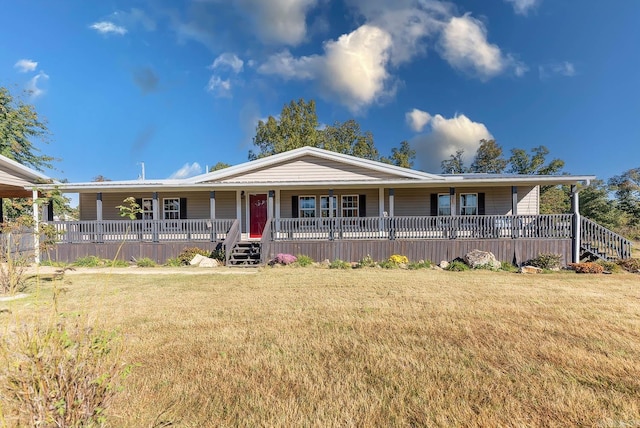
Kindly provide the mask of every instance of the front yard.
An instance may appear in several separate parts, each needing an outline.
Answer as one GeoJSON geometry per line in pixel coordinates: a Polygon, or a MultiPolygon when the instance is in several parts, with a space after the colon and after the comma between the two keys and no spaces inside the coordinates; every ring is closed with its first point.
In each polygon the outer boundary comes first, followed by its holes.
{"type": "MultiPolygon", "coordinates": [[[[0,330],[6,334],[18,323],[32,322],[34,313],[50,314],[54,287],[58,295],[58,311],[65,314],[84,314],[93,324],[119,330],[124,342],[123,362],[135,365],[108,410],[110,426],[603,426],[640,426],[640,288],[637,274],[583,275],[565,272],[532,276],[486,271],[455,272],[366,269],[344,271],[315,268],[264,268],[256,275],[111,275],[107,274],[65,275],[61,280],[43,277],[29,285],[30,298],[0,303],[0,330]]],[[[1,402],[0,409],[11,427],[9,403],[1,402]]]]}

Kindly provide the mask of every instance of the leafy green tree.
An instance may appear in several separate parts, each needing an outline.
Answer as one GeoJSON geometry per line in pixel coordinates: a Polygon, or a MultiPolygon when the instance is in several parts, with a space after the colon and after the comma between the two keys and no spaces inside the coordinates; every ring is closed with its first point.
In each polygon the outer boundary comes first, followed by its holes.
{"type": "Polygon", "coordinates": [[[372,133],[368,131],[363,133],[360,128],[360,126],[353,118],[341,123],[337,122],[331,126],[327,126],[325,129],[318,131],[319,138],[317,139],[318,147],[331,151],[372,160],[379,160],[379,154],[377,149],[376,149],[372,133]]]}
{"type": "Polygon", "coordinates": [[[314,100],[307,102],[300,98],[297,102],[293,101],[284,106],[278,119],[272,116],[265,121],[259,120],[253,142],[258,151],[249,151],[249,159],[252,160],[306,146],[316,147],[319,137],[318,122],[314,100]]]}
{"type": "Polygon", "coordinates": [[[545,165],[547,155],[549,154],[549,150],[544,146],[539,146],[532,149],[531,155],[522,149],[512,149],[509,161],[510,167],[509,172],[517,174],[530,175],[554,175],[559,174],[564,166],[564,161],[558,159],[554,159],[545,165]]]}
{"type": "Polygon", "coordinates": [[[479,173],[502,173],[505,171],[508,161],[503,156],[503,148],[493,140],[482,139],[473,161],[470,167],[470,172],[479,173]]]}
{"type": "Polygon", "coordinates": [[[464,160],[463,158],[464,150],[457,150],[455,155],[450,155],[450,158],[441,162],[442,173],[449,174],[457,174],[469,172],[467,168],[464,165],[464,160]]]}
{"type": "Polygon", "coordinates": [[[412,168],[413,166],[416,154],[416,151],[411,148],[410,144],[406,141],[402,141],[399,148],[392,148],[392,152],[390,158],[384,157],[381,160],[386,163],[405,168],[412,168]]]}
{"type": "Polygon", "coordinates": [[[616,231],[629,222],[629,218],[628,214],[620,210],[618,206],[617,201],[611,198],[609,186],[602,180],[594,180],[580,191],[579,196],[581,214],[603,226],[616,231]]]}
{"type": "Polygon", "coordinates": [[[615,193],[618,208],[630,216],[630,222],[632,226],[640,226],[640,168],[635,168],[624,172],[620,175],[615,176],[609,179],[609,184],[615,193]]]}
{"type": "Polygon", "coordinates": [[[50,136],[50,132],[44,119],[39,116],[33,105],[28,104],[19,99],[14,98],[7,88],[0,86],[0,154],[32,168],[41,171],[47,168],[52,168],[53,157],[40,154],[40,150],[35,146],[34,141],[47,143],[50,136]]]}
{"type": "MultiPolygon", "coordinates": [[[[372,160],[382,160],[376,147],[372,133],[368,131],[363,132],[358,122],[352,119],[342,122],[337,122],[320,130],[314,100],[308,102],[303,99],[299,99],[284,106],[278,118],[271,116],[265,121],[259,120],[253,142],[256,149],[249,152],[249,159],[252,160],[307,146],[321,148],[332,151],[372,160]]],[[[398,148],[394,148],[389,162],[398,165],[411,165],[415,154],[407,143],[398,148]]]]}
{"type": "Polygon", "coordinates": [[[231,165],[224,162],[218,162],[208,170],[210,171],[208,172],[212,172],[227,168],[231,166],[231,165]]]}

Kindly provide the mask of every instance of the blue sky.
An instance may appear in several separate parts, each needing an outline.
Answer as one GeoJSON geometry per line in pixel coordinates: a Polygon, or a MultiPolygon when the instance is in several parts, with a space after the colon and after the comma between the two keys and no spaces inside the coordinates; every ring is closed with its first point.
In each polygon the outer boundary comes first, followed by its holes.
{"type": "Polygon", "coordinates": [[[373,134],[380,154],[387,155],[405,139],[418,151],[417,168],[439,173],[439,162],[461,148],[470,162],[480,138],[494,138],[506,150],[547,145],[552,155],[566,161],[565,171],[575,174],[594,174],[604,179],[640,165],[640,30],[640,1],[620,0],[606,3],[587,0],[475,0],[448,2],[436,0],[269,0],[109,0],[23,0],[4,3],[0,15],[0,83],[16,93],[26,88],[33,91],[27,99],[47,118],[54,138],[41,152],[60,158],[56,171],[45,171],[52,177],[85,182],[100,174],[113,180],[138,178],[144,161],[147,179],[192,175],[219,161],[236,164],[246,161],[257,121],[280,112],[283,105],[296,98],[315,99],[320,122],[328,124],[353,118],[373,134]]]}

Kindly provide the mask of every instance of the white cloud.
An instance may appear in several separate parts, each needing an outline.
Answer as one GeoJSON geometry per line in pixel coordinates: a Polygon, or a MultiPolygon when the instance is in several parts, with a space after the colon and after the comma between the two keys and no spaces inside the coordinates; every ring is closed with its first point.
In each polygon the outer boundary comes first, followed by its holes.
{"type": "Polygon", "coordinates": [[[554,63],[544,65],[540,65],[538,68],[540,79],[544,80],[556,76],[571,77],[575,76],[576,72],[575,67],[573,63],[566,61],[554,63]]]}
{"type": "Polygon", "coordinates": [[[123,35],[127,33],[127,29],[125,27],[116,25],[112,22],[106,21],[101,21],[95,23],[90,26],[90,28],[95,30],[102,34],[114,34],[123,35]]]}
{"type": "Polygon", "coordinates": [[[481,139],[492,139],[493,137],[484,124],[472,121],[466,116],[461,114],[448,119],[437,113],[430,121],[430,132],[417,136],[410,140],[410,144],[416,151],[416,158],[420,167],[428,172],[439,173],[441,169],[440,165],[442,161],[447,159],[458,150],[463,150],[466,163],[470,162],[475,155],[481,139]]]}
{"type": "Polygon", "coordinates": [[[316,5],[318,0],[236,0],[236,6],[242,9],[244,13],[249,14],[254,22],[253,27],[262,41],[268,43],[294,46],[303,42],[307,35],[306,14],[310,10],[316,5]]]}
{"type": "Polygon", "coordinates": [[[424,128],[429,122],[433,118],[430,114],[424,111],[415,108],[409,112],[405,113],[405,118],[410,128],[416,132],[421,132],[424,128]]]}
{"type": "Polygon", "coordinates": [[[30,93],[31,98],[37,98],[43,95],[46,91],[42,88],[38,86],[49,80],[49,76],[41,70],[37,75],[30,79],[26,86],[26,90],[30,93]]]}
{"type": "Polygon", "coordinates": [[[190,164],[188,163],[184,164],[181,168],[176,171],[169,176],[169,179],[182,179],[192,177],[202,173],[202,167],[196,162],[190,164]]]}
{"type": "Polygon", "coordinates": [[[316,80],[322,89],[324,96],[338,100],[353,112],[357,112],[394,91],[388,84],[391,76],[387,70],[389,62],[389,49],[392,43],[390,35],[380,28],[368,25],[364,25],[348,34],[342,35],[336,40],[325,42],[323,55],[304,56],[297,58],[292,56],[290,52],[284,51],[272,56],[257,69],[260,73],[278,75],[286,79],[316,80]]]}
{"type": "Polygon", "coordinates": [[[541,0],[504,0],[507,2],[512,4],[516,14],[525,15],[531,10],[538,6],[541,0]]]}
{"type": "Polygon", "coordinates": [[[241,72],[243,68],[244,63],[239,57],[232,53],[223,53],[216,58],[210,67],[212,70],[219,69],[224,69],[228,68],[237,74],[241,72]]]}
{"type": "Polygon", "coordinates": [[[29,72],[35,71],[38,65],[38,62],[28,59],[21,59],[14,64],[14,68],[18,69],[19,71],[24,73],[29,72]]]}
{"type": "Polygon", "coordinates": [[[230,79],[223,79],[216,75],[213,75],[210,79],[207,85],[206,90],[212,93],[218,97],[231,97],[231,89],[232,85],[230,79]]]}
{"type": "Polygon", "coordinates": [[[499,47],[487,41],[487,30],[482,22],[472,17],[468,13],[460,17],[452,17],[442,33],[439,45],[442,57],[453,67],[464,72],[469,72],[484,80],[489,79],[503,72],[512,62],[510,58],[503,55],[499,47]]]}

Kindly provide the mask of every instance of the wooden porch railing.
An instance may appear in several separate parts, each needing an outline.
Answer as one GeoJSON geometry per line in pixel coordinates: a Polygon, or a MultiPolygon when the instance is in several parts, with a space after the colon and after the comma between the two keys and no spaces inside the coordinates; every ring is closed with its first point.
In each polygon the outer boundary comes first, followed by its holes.
{"type": "Polygon", "coordinates": [[[570,239],[572,235],[572,214],[558,214],[560,215],[480,216],[450,216],[432,217],[424,216],[402,217],[356,217],[277,219],[272,219],[270,223],[270,239],[277,241],[308,240],[327,240],[416,239],[468,239],[513,238],[539,238],[570,239]]]}
{"type": "Polygon", "coordinates": [[[74,243],[142,241],[153,242],[194,241],[217,242],[225,239],[235,219],[197,219],[175,220],[126,220],[83,221],[51,221],[46,223],[55,227],[56,238],[57,242],[74,243]]]}
{"type": "Polygon", "coordinates": [[[625,238],[584,217],[580,217],[581,225],[580,229],[581,233],[581,245],[582,249],[587,251],[600,258],[613,260],[618,259],[626,259],[631,257],[632,253],[632,243],[625,238]]]}
{"type": "Polygon", "coordinates": [[[234,247],[239,241],[241,237],[240,225],[240,221],[236,219],[237,220],[232,220],[233,222],[230,228],[227,233],[226,238],[223,243],[223,247],[225,252],[225,264],[229,265],[229,260],[231,256],[231,253],[234,247]]]}

